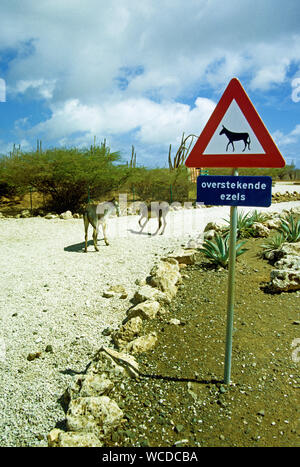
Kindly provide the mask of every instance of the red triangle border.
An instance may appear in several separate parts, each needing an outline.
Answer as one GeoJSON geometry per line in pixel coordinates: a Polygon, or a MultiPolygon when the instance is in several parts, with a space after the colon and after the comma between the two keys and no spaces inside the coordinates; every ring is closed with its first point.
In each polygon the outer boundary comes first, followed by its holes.
{"type": "Polygon", "coordinates": [[[186,167],[228,167],[237,168],[241,167],[274,168],[280,168],[285,166],[285,161],[276,145],[257,112],[241,84],[237,78],[233,78],[229,83],[192,150],[189,155],[185,163],[186,167]],[[203,154],[207,146],[222,120],[233,99],[235,99],[241,110],[264,150],[265,154],[248,154],[244,153],[226,154],[203,154]]]}

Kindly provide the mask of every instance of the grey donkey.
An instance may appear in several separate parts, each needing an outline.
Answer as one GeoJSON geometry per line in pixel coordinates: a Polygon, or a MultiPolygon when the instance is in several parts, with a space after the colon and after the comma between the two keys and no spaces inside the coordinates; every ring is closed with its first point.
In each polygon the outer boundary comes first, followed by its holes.
{"type": "MultiPolygon", "coordinates": [[[[139,224],[141,228],[140,232],[141,234],[145,226],[151,218],[158,218],[158,227],[156,231],[153,235],[156,235],[159,231],[162,225],[162,220],[163,218],[164,225],[162,230],[160,233],[161,236],[163,234],[166,226],[166,216],[169,210],[169,204],[166,202],[152,202],[148,204],[142,203],[140,205],[140,215],[139,224]],[[146,219],[143,225],[141,221],[144,217],[146,219]]],[[[150,233],[147,235],[151,235],[150,233]]]]}
{"type": "Polygon", "coordinates": [[[90,223],[93,228],[93,240],[94,246],[96,251],[100,251],[97,246],[97,242],[99,226],[101,223],[103,232],[105,244],[109,245],[106,234],[106,226],[107,220],[112,213],[116,212],[118,217],[120,214],[119,205],[117,201],[113,198],[112,200],[103,202],[98,204],[91,204],[87,205],[83,215],[84,224],[85,232],[85,247],[84,252],[87,252],[87,248],[88,228],[90,223]]]}

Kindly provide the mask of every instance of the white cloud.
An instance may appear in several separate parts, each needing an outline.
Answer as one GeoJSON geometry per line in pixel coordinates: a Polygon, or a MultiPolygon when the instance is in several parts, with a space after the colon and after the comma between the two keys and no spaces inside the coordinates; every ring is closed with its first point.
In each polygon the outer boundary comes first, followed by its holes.
{"type": "Polygon", "coordinates": [[[260,2],[251,0],[225,2],[220,0],[212,2],[205,0],[187,0],[183,6],[180,0],[163,0],[157,4],[150,0],[111,1],[87,0],[84,4],[78,0],[42,2],[27,0],[25,9],[22,2],[14,0],[1,7],[2,25],[0,33],[1,46],[17,47],[19,55],[11,62],[8,77],[14,84],[20,80],[36,82],[40,80],[57,81],[54,100],[80,99],[93,100],[97,95],[103,97],[114,90],[114,81],[122,67],[144,66],[144,73],[132,79],[127,91],[141,94],[154,89],[158,91],[161,98],[175,99],[185,91],[186,87],[208,82],[212,85],[225,84],[233,74],[251,73],[254,87],[264,89],[274,82],[282,82],[291,61],[300,61],[299,38],[299,26],[296,20],[299,9],[298,0],[290,0],[288,7],[277,0],[260,2]],[[21,7],[22,14],[17,13],[21,7]]]}
{"type": "Polygon", "coordinates": [[[297,124],[295,128],[292,130],[290,134],[293,136],[300,137],[300,124],[297,124]]]}
{"type": "Polygon", "coordinates": [[[292,89],[291,99],[296,103],[300,102],[300,76],[294,78],[291,83],[292,89]]]}
{"type": "Polygon", "coordinates": [[[274,140],[278,146],[285,146],[295,144],[300,140],[300,124],[298,124],[292,131],[286,134],[285,135],[282,131],[278,130],[273,133],[273,136],[274,140]]]}
{"type": "MultiPolygon", "coordinates": [[[[254,63],[254,71],[250,86],[254,90],[258,89],[261,90],[266,91],[273,86],[282,84],[286,79],[289,68],[297,54],[298,56],[297,60],[300,61],[300,52],[298,44],[295,44],[295,39],[291,38],[290,43],[284,46],[278,41],[276,49],[273,45],[267,44],[259,44],[257,50],[256,63],[254,63]]],[[[299,37],[297,40],[299,44],[299,37]]]]}
{"type": "Polygon", "coordinates": [[[145,120],[141,126],[139,133],[140,141],[151,144],[156,143],[172,144],[179,143],[183,132],[187,135],[192,134],[199,135],[205,124],[215,107],[215,103],[209,99],[201,98],[197,98],[195,104],[194,108],[184,104],[166,102],[152,107],[152,111],[149,115],[150,118],[145,120]]]}
{"type": "Polygon", "coordinates": [[[33,127],[30,132],[33,134],[46,134],[48,139],[62,138],[76,132],[80,131],[84,132],[88,131],[95,134],[101,127],[102,119],[98,108],[94,106],[81,105],[78,99],[73,99],[57,105],[56,104],[51,106],[52,112],[51,118],[40,123],[33,127]]]}
{"type": "Polygon", "coordinates": [[[199,134],[216,105],[211,100],[203,98],[197,98],[194,109],[188,105],[170,101],[165,101],[161,103],[157,103],[145,98],[131,98],[123,101],[106,102],[101,105],[83,105],[78,99],[70,100],[60,105],[52,105],[52,115],[50,119],[40,123],[31,129],[32,134],[46,135],[50,139],[59,139],[71,137],[73,133],[80,132],[85,133],[89,139],[94,135],[116,135],[137,130],[137,139],[141,142],[149,144],[168,144],[178,142],[183,131],[187,134],[191,133],[199,134]]]}
{"type": "Polygon", "coordinates": [[[17,81],[15,88],[9,90],[16,94],[25,94],[29,90],[36,90],[39,96],[45,99],[51,99],[53,95],[53,91],[55,87],[55,80],[38,79],[36,80],[21,80],[17,81]]]}
{"type": "MultiPolygon", "coordinates": [[[[86,140],[95,134],[116,137],[134,131],[138,141],[146,145],[175,143],[183,132],[198,134],[212,111],[215,102],[204,98],[208,89],[217,96],[232,76],[247,80],[251,89],[266,91],[286,81],[291,65],[300,66],[299,0],[290,0],[284,3],[279,0],[229,0],[185,0],[162,0],[158,3],[151,0],[85,0],[53,0],[49,2],[38,2],[34,0],[11,0],[1,5],[0,53],[3,49],[10,56],[6,78],[8,99],[25,96],[43,99],[52,113],[52,117],[28,129],[30,118],[27,122],[27,133],[33,136],[44,134],[47,140],[56,138],[60,141],[86,140]],[[194,107],[188,105],[198,95],[194,107]]],[[[281,133],[281,138],[294,138],[281,133]]]]}
{"type": "Polygon", "coordinates": [[[278,64],[266,66],[260,69],[259,69],[251,83],[252,89],[257,89],[266,90],[270,88],[274,84],[279,84],[283,83],[286,77],[287,70],[290,63],[288,59],[283,59],[281,63],[276,63],[278,64]]]}

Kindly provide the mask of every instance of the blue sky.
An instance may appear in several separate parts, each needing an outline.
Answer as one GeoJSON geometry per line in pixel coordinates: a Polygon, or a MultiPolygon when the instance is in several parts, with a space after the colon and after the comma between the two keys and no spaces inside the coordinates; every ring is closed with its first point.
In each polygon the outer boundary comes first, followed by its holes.
{"type": "Polygon", "coordinates": [[[37,139],[42,140],[43,148],[63,146],[91,146],[95,137],[98,144],[105,138],[112,151],[120,151],[123,161],[130,160],[131,148],[134,144],[138,164],[150,167],[163,167],[168,165],[168,150],[171,143],[174,156],[183,133],[199,135],[231,78],[238,77],[288,164],[294,162],[300,169],[300,4],[299,0],[146,0],[39,0],[1,0],[0,52],[0,155],[11,152],[14,142],[26,151],[36,148],[37,139]]]}

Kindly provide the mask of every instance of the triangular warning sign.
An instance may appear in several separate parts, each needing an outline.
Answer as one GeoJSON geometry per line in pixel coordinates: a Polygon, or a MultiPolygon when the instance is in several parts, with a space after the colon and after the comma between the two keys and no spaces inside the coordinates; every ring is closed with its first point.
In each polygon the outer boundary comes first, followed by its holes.
{"type": "Polygon", "coordinates": [[[230,167],[234,168],[245,167],[255,167],[259,168],[270,167],[285,167],[285,161],[253,105],[238,79],[233,78],[228,85],[187,159],[185,163],[186,167],[230,167]]]}

